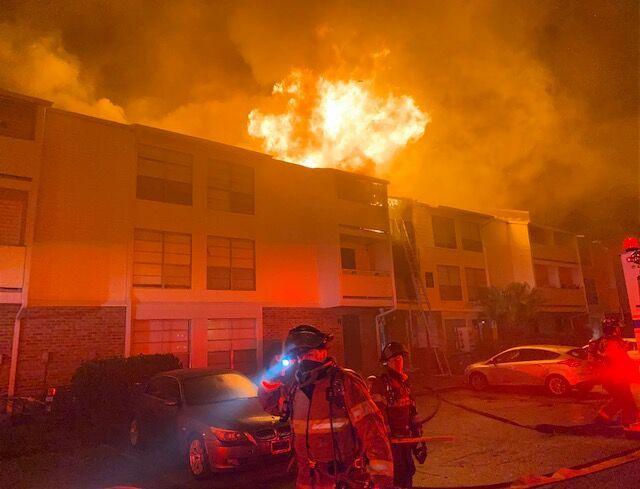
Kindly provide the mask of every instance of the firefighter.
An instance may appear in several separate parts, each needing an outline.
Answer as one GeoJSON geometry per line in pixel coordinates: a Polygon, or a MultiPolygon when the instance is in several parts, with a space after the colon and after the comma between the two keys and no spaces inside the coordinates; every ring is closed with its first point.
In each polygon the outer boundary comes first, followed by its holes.
{"type": "Polygon", "coordinates": [[[638,422],[638,410],[629,384],[635,379],[637,369],[628,354],[626,344],[621,337],[621,329],[617,318],[613,316],[605,316],[602,321],[602,328],[603,336],[589,343],[589,357],[595,368],[605,390],[610,394],[611,398],[599,412],[596,419],[597,422],[613,423],[620,413],[620,420],[627,428],[635,431],[640,429],[638,422]]]}
{"type": "Polygon", "coordinates": [[[339,367],[328,354],[328,346],[333,336],[308,325],[301,325],[290,330],[284,345],[285,358],[296,361],[294,374],[287,377],[281,375],[274,379],[265,378],[259,388],[259,398],[263,407],[267,412],[291,420],[295,456],[298,468],[296,489],[392,488],[393,471],[392,456],[381,413],[371,398],[364,380],[355,372],[339,367]]]}
{"type": "MultiPolygon", "coordinates": [[[[371,389],[373,398],[383,415],[390,438],[395,439],[418,437],[422,435],[421,423],[418,421],[415,401],[411,394],[411,389],[404,370],[404,364],[408,356],[408,351],[400,342],[390,342],[382,349],[380,362],[386,366],[386,371],[373,382],[371,389]]],[[[394,465],[394,484],[401,488],[411,488],[413,476],[416,470],[413,455],[422,464],[426,457],[426,444],[423,442],[418,444],[400,444],[392,443],[392,449],[394,465]]]]}

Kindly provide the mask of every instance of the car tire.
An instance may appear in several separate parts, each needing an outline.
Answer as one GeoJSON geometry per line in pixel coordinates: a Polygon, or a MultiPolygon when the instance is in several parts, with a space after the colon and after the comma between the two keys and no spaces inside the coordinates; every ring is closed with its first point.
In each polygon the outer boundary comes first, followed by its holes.
{"type": "Polygon", "coordinates": [[[545,384],[546,389],[547,393],[554,397],[561,397],[567,395],[571,391],[571,387],[569,383],[565,378],[560,375],[551,375],[546,379],[545,384]]]}
{"type": "Polygon", "coordinates": [[[209,462],[206,446],[204,440],[201,436],[194,436],[189,439],[187,450],[187,466],[192,476],[197,480],[203,480],[211,477],[212,473],[209,462]]]}
{"type": "Polygon", "coordinates": [[[146,445],[146,437],[142,428],[142,423],[138,417],[133,417],[129,424],[129,432],[128,436],[129,444],[132,448],[139,450],[143,450],[146,445]]]}
{"type": "Polygon", "coordinates": [[[475,372],[469,375],[469,384],[472,389],[476,391],[481,391],[487,388],[489,384],[487,378],[483,373],[475,372]]]}

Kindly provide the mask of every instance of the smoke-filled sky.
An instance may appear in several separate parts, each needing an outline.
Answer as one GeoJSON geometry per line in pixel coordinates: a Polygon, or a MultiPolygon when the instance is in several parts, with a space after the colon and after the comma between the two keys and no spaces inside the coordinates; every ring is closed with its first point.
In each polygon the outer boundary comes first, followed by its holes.
{"type": "Polygon", "coordinates": [[[409,96],[428,121],[423,135],[414,132],[384,165],[364,165],[363,170],[391,180],[391,192],[431,203],[482,209],[505,207],[530,209],[539,222],[569,228],[598,237],[638,229],[639,105],[640,2],[636,1],[512,1],[508,0],[446,1],[180,1],[92,0],[56,1],[0,0],[0,87],[52,100],[58,107],[119,121],[143,123],[263,151],[263,141],[248,134],[248,117],[252,109],[263,115],[283,110],[272,93],[274,85],[301,71],[314,80],[359,83],[381,98],[378,107],[409,96]]]}

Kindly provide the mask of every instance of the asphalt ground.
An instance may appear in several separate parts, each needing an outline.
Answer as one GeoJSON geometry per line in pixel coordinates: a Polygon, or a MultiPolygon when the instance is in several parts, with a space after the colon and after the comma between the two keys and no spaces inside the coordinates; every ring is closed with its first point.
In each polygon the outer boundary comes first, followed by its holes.
{"type": "MultiPolygon", "coordinates": [[[[415,480],[415,487],[466,487],[509,482],[528,475],[551,474],[562,468],[588,464],[624,451],[640,448],[640,440],[625,439],[620,430],[608,430],[594,434],[549,434],[534,429],[541,424],[567,426],[588,424],[606,398],[598,391],[584,398],[574,397],[553,400],[538,391],[492,391],[477,393],[466,390],[449,390],[442,393],[443,400],[437,413],[425,427],[425,435],[452,435],[454,442],[432,443],[426,463],[418,468],[415,480]]],[[[264,467],[259,470],[221,476],[202,482],[193,480],[175,454],[159,449],[140,453],[125,447],[104,445],[80,450],[64,449],[0,461],[0,487],[9,489],[54,488],[101,489],[120,485],[151,489],[218,489],[222,488],[253,489],[293,489],[292,477],[281,477],[282,467],[264,467]]],[[[560,489],[614,487],[618,489],[639,487],[637,475],[640,468],[635,462],[547,487],[560,489]]],[[[418,409],[423,416],[432,413],[437,406],[437,399],[429,394],[418,397],[418,409]]]]}

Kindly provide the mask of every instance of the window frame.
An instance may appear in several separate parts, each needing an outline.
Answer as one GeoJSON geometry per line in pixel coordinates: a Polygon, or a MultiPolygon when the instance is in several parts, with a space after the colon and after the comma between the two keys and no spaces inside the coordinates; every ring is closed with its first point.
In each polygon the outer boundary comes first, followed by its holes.
{"type": "Polygon", "coordinates": [[[455,219],[448,217],[436,215],[431,215],[433,239],[434,246],[439,248],[452,249],[458,249],[457,240],[457,233],[455,219]],[[445,236],[442,231],[446,230],[447,231],[452,230],[454,234],[445,236]],[[441,240],[444,236],[445,240],[441,240]]]}
{"type": "Polygon", "coordinates": [[[483,295],[483,291],[486,291],[488,288],[488,284],[486,272],[486,269],[482,268],[470,267],[465,267],[465,277],[467,289],[467,298],[469,302],[473,302],[481,300],[483,295]],[[484,285],[478,285],[472,284],[470,279],[473,277],[475,283],[475,278],[481,274],[482,276],[484,285]]]}
{"type": "MultiPolygon", "coordinates": [[[[137,149],[136,186],[136,199],[143,200],[189,206],[193,206],[193,155],[168,148],[144,144],[140,144],[137,149]],[[185,182],[175,179],[170,178],[168,174],[173,166],[174,170],[178,167],[183,167],[188,169],[189,181],[185,182]],[[170,197],[168,186],[181,186],[188,187],[188,198],[170,197]],[[148,162],[146,163],[160,168],[162,176],[154,176],[142,173],[141,160],[148,162]],[[184,159],[187,163],[178,161],[179,157],[172,160],[167,158],[162,159],[163,151],[165,156],[174,153],[184,159]],[[154,151],[161,153],[161,155],[153,155],[154,151]],[[153,195],[154,191],[162,196],[153,195]],[[145,186],[141,185],[143,181],[146,182],[145,186]],[[153,189],[154,186],[158,188],[153,189]]],[[[145,169],[148,174],[150,169],[145,169]]]]}
{"type": "Polygon", "coordinates": [[[207,163],[207,208],[214,211],[227,212],[249,215],[255,215],[255,169],[253,166],[220,160],[210,158],[207,163]],[[234,190],[238,182],[242,180],[241,172],[249,173],[251,191],[250,193],[234,190]],[[211,205],[213,200],[212,195],[213,191],[226,194],[226,199],[214,199],[218,201],[226,201],[228,205],[227,208],[214,206],[211,205]],[[248,206],[245,211],[240,207],[234,207],[234,201],[237,205],[239,197],[247,198],[250,203],[250,211],[248,206]],[[226,184],[220,183],[225,181],[223,172],[227,173],[226,184]],[[215,167],[223,171],[214,174],[215,167]]]}
{"type": "Polygon", "coordinates": [[[435,279],[433,271],[426,271],[424,272],[425,286],[427,288],[435,288],[435,279]]]}
{"type": "MultiPolygon", "coordinates": [[[[207,290],[251,291],[257,291],[256,257],[256,251],[255,240],[250,238],[240,238],[212,235],[207,235],[207,285],[206,283],[207,290]],[[228,257],[229,267],[215,266],[209,264],[209,257],[217,257],[210,254],[210,248],[214,247],[223,248],[210,244],[213,239],[220,240],[224,240],[228,242],[228,248],[229,252],[228,257]],[[252,268],[234,267],[233,258],[234,260],[233,252],[234,250],[233,243],[238,243],[243,242],[251,243],[252,259],[252,268]],[[252,271],[252,288],[240,288],[234,287],[234,270],[252,271]],[[228,280],[229,286],[223,288],[210,286],[211,274],[211,269],[228,270],[228,280]]],[[[235,248],[237,250],[244,248],[235,248]]],[[[218,256],[220,259],[222,256],[218,256]]]]}
{"type": "Polygon", "coordinates": [[[193,239],[191,233],[183,233],[142,228],[134,228],[134,254],[132,287],[168,289],[192,289],[193,260],[193,239]],[[171,254],[187,256],[187,253],[176,253],[166,252],[167,244],[166,237],[171,235],[181,236],[189,238],[189,262],[188,266],[189,272],[189,282],[188,286],[184,286],[172,284],[167,285],[166,278],[171,277],[176,278],[180,276],[167,275],[165,271],[167,266],[184,267],[188,265],[166,263],[166,255],[171,254]],[[155,277],[155,275],[148,275],[136,274],[136,265],[160,266],[160,281],[159,285],[148,283],[136,283],[136,277],[155,277]],[[135,237],[137,232],[157,233],[161,235],[161,247],[160,251],[136,250],[136,243],[144,242],[153,243],[158,243],[158,241],[146,240],[135,237]],[[160,254],[160,263],[152,262],[136,261],[136,252],[140,253],[155,254],[160,254]]]}
{"type": "Polygon", "coordinates": [[[438,283],[439,294],[442,301],[462,301],[464,298],[462,288],[462,279],[460,269],[460,267],[455,265],[437,265],[438,283]],[[457,271],[458,283],[457,285],[450,285],[451,272],[455,269],[457,271]],[[452,294],[446,291],[452,291],[454,290],[460,293],[452,294]],[[445,275],[447,279],[445,284],[443,279],[445,275]],[[455,298],[449,298],[454,294],[455,298]],[[445,287],[449,287],[446,290],[445,287]]]}

